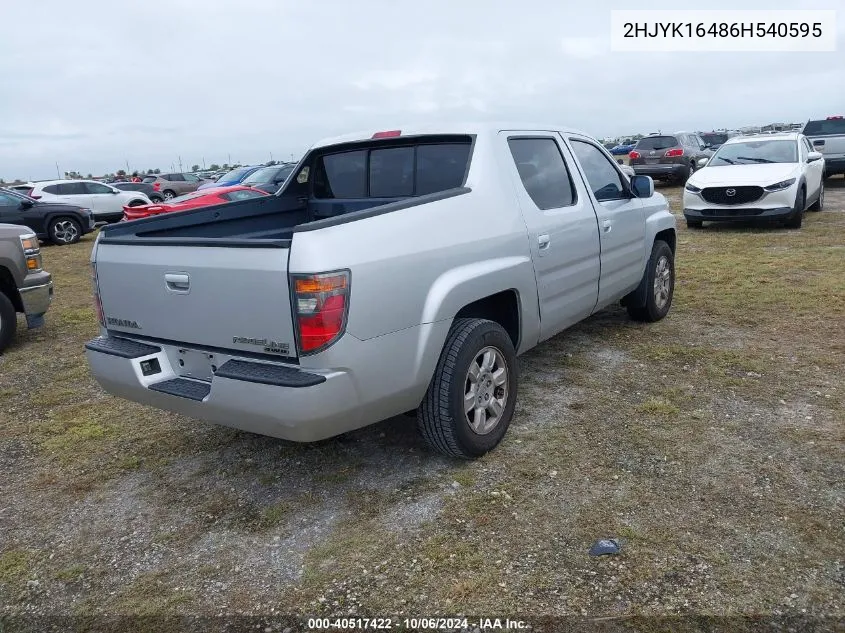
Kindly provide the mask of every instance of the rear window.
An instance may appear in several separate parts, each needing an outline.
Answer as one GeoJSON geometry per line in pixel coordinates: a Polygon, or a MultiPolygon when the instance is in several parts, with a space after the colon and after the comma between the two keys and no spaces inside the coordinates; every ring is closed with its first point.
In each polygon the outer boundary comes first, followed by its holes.
{"type": "Polygon", "coordinates": [[[673,136],[653,136],[639,140],[636,146],[637,149],[650,150],[659,150],[668,149],[679,145],[678,139],[673,136]]]}
{"type": "Polygon", "coordinates": [[[237,201],[266,196],[267,194],[264,192],[252,190],[238,190],[223,194],[221,197],[231,201],[237,201]]]}
{"type": "Polygon", "coordinates": [[[803,130],[803,134],[816,136],[821,135],[828,135],[845,134],[845,119],[832,119],[828,120],[823,120],[809,121],[803,130]]]}
{"type": "Polygon", "coordinates": [[[471,145],[468,137],[464,142],[427,143],[423,144],[372,148],[325,155],[318,158],[315,170],[313,195],[317,199],[397,198],[419,196],[452,189],[462,185],[469,161],[471,145]]]}

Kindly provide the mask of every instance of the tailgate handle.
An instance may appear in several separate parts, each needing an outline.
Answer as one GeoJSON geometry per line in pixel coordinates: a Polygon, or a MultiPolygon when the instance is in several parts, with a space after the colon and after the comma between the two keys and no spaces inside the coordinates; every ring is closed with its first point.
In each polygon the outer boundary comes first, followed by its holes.
{"type": "Polygon", "coordinates": [[[184,273],[166,273],[164,277],[166,286],[168,290],[176,292],[188,292],[190,287],[190,278],[188,274],[184,273]]]}

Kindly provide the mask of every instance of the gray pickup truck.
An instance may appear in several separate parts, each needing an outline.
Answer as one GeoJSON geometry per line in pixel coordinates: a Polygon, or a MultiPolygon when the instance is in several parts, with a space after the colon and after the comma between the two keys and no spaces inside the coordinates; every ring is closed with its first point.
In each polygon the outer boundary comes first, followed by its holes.
{"type": "Polygon", "coordinates": [[[418,427],[430,447],[454,457],[479,457],[500,443],[513,415],[518,386],[516,356],[612,303],[623,302],[633,319],[661,320],[670,309],[674,285],[675,219],[648,176],[627,177],[604,147],[584,134],[558,126],[488,125],[406,129],[354,135],[323,141],[312,147],[275,195],[107,226],[98,235],[91,257],[102,334],[85,345],[92,373],[107,392],[149,405],[228,426],[295,441],[317,441],[400,414],[416,412],[418,427]]]}
{"type": "Polygon", "coordinates": [[[53,295],[52,275],[42,269],[42,261],[39,240],[29,227],[11,224],[0,224],[0,353],[8,346],[14,337],[17,327],[17,313],[24,313],[29,329],[42,326],[53,295]]]}

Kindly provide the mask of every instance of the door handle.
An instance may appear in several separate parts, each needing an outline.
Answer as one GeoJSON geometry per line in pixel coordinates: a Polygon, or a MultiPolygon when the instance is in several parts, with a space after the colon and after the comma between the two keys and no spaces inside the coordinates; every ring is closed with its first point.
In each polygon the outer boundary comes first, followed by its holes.
{"type": "Polygon", "coordinates": [[[166,273],[164,276],[165,282],[167,289],[176,292],[187,292],[190,287],[190,278],[188,274],[184,273],[166,273]]]}
{"type": "Polygon", "coordinates": [[[602,228],[604,233],[608,233],[611,232],[612,228],[612,222],[609,220],[604,220],[602,223],[602,228]]]}
{"type": "Polygon", "coordinates": [[[538,245],[540,250],[545,250],[549,248],[550,242],[550,235],[538,235],[538,245]]]}

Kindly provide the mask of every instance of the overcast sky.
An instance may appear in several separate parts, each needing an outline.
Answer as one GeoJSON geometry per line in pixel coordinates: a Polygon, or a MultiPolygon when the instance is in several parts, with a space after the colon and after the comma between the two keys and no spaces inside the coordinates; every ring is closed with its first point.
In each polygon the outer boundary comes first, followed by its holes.
{"type": "MultiPolygon", "coordinates": [[[[448,120],[508,120],[555,122],[599,136],[799,121],[845,111],[845,5],[844,1],[708,0],[705,9],[839,9],[836,53],[718,53],[627,54],[610,52],[610,9],[633,7],[628,1],[516,0],[146,0],[139,2],[40,0],[3,0],[0,45],[0,178],[55,178],[56,168],[98,175],[128,166],[133,169],[184,167],[232,161],[246,163],[297,157],[319,138],[361,129],[390,129],[403,123],[448,120]]],[[[639,0],[636,9],[675,9],[679,3],[639,0]]]]}

